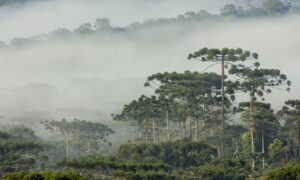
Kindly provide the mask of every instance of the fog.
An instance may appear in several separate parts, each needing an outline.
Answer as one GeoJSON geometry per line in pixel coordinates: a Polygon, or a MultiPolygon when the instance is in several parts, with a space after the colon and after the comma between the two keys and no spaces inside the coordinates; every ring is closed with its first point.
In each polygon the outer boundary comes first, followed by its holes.
{"type": "MultiPolygon", "coordinates": [[[[157,26],[122,33],[104,34],[98,34],[70,37],[52,36],[48,33],[60,27],[64,27],[73,30],[83,23],[89,22],[93,23],[96,18],[106,17],[110,19],[112,24],[116,26],[126,26],[136,21],[143,21],[149,18],[168,17],[174,17],[187,11],[197,11],[208,8],[210,12],[215,12],[224,5],[220,2],[191,0],[187,1],[133,1],[84,1],[55,1],[38,3],[29,5],[2,8],[0,20],[0,38],[8,43],[15,37],[31,37],[44,39],[42,41],[30,42],[19,45],[8,45],[0,49],[0,98],[0,113],[3,122],[9,122],[18,123],[23,121],[37,123],[45,119],[75,118],[93,120],[110,121],[110,113],[115,113],[121,110],[122,106],[142,94],[150,94],[153,90],[142,87],[146,77],[154,73],[169,71],[177,71],[182,72],[186,70],[197,71],[203,70],[209,64],[187,60],[187,54],[203,47],[228,47],[235,48],[239,47],[260,53],[260,60],[263,67],[280,68],[293,83],[291,93],[276,90],[266,99],[274,104],[275,109],[280,108],[285,100],[292,98],[299,98],[300,85],[297,74],[299,66],[298,55],[300,48],[300,31],[299,16],[286,16],[282,17],[246,20],[229,19],[222,22],[217,21],[196,23],[190,22],[183,24],[173,24],[157,26]]],[[[217,70],[215,66],[212,70],[217,70]]]]}
{"type": "Polygon", "coordinates": [[[0,8],[0,24],[1,28],[0,33],[0,40],[5,41],[9,41],[14,37],[26,37],[48,32],[57,28],[60,27],[73,29],[84,22],[88,22],[97,18],[110,18],[113,24],[119,26],[124,26],[136,21],[142,21],[146,19],[168,17],[174,17],[187,11],[198,11],[202,9],[208,10],[210,12],[217,13],[224,4],[229,2],[243,5],[248,4],[241,0],[190,0],[186,1],[178,0],[112,0],[108,1],[104,0],[50,0],[42,1],[35,1],[31,3],[22,4],[0,8]]]}

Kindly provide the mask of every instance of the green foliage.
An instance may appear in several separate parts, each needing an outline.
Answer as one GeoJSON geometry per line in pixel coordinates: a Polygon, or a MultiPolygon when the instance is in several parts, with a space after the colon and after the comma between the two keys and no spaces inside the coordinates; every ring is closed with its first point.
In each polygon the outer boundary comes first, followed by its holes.
{"type": "Polygon", "coordinates": [[[193,142],[186,141],[186,140],[180,141],[163,143],[159,145],[149,144],[129,144],[121,145],[118,151],[117,157],[121,160],[129,161],[142,162],[147,162],[152,163],[157,162],[164,163],[171,167],[179,167],[181,168],[200,165],[210,161],[216,154],[216,150],[213,148],[205,144],[193,142]]]}
{"type": "Polygon", "coordinates": [[[0,131],[0,140],[7,140],[13,137],[12,136],[12,135],[6,132],[4,132],[0,131]]]}
{"type": "Polygon", "coordinates": [[[299,160],[300,154],[300,133],[299,135],[300,127],[300,101],[295,99],[296,100],[290,100],[286,101],[284,106],[282,108],[278,113],[279,117],[284,120],[284,124],[285,126],[283,130],[283,134],[281,139],[282,139],[286,140],[288,157],[290,159],[294,159],[299,160]]]}
{"type": "Polygon", "coordinates": [[[199,58],[203,61],[221,61],[222,59],[225,61],[234,62],[239,61],[243,61],[247,60],[251,58],[257,59],[258,58],[258,54],[256,53],[252,53],[252,55],[250,51],[245,51],[242,49],[241,48],[233,49],[226,48],[220,49],[215,48],[209,49],[207,47],[200,49],[201,50],[195,52],[188,55],[188,59],[195,59],[199,58]]]}
{"type": "Polygon", "coordinates": [[[229,68],[229,73],[241,79],[241,81],[239,85],[239,89],[244,92],[250,94],[254,99],[252,100],[256,100],[257,97],[261,97],[263,101],[264,100],[263,96],[272,92],[271,88],[273,88],[279,86],[287,86],[287,91],[290,91],[289,87],[292,83],[288,80],[286,75],[281,73],[281,71],[277,69],[267,69],[259,68],[260,64],[258,63],[254,63],[254,66],[250,67],[245,67],[242,65],[232,65],[230,69],[229,68]]]}
{"type": "Polygon", "coordinates": [[[142,95],[142,96],[137,99],[139,100],[134,100],[130,103],[127,105],[125,105],[121,113],[119,114],[113,115],[114,119],[114,120],[136,122],[134,123],[140,124],[151,121],[153,119],[157,120],[161,120],[165,115],[165,111],[163,111],[164,107],[164,101],[161,100],[163,99],[159,99],[155,96],[148,97],[144,95],[142,95]]]}
{"type": "MultiPolygon", "coordinates": [[[[247,130],[244,126],[238,125],[229,125],[225,127],[225,131],[226,133],[224,138],[225,154],[226,157],[232,157],[237,155],[239,149],[236,149],[239,147],[236,147],[240,144],[242,136],[247,130]]],[[[207,139],[205,142],[209,143],[210,139],[207,139]]],[[[246,142],[244,145],[247,144],[246,142]]]]}
{"type": "Polygon", "coordinates": [[[35,134],[35,132],[29,128],[22,126],[14,126],[13,128],[9,129],[8,133],[11,134],[12,138],[20,140],[31,141],[37,141],[39,139],[35,134]]]}
{"type": "Polygon", "coordinates": [[[278,139],[274,139],[272,143],[270,144],[268,148],[269,150],[269,155],[272,161],[278,164],[282,163],[282,159],[285,158],[285,154],[287,153],[287,147],[284,146],[282,141],[278,139]]]}
{"type": "MultiPolygon", "coordinates": [[[[85,121],[87,120],[81,120],[75,119],[74,121],[70,121],[70,122],[65,119],[60,120],[62,121],[51,120],[53,121],[48,121],[48,120],[41,122],[45,127],[46,130],[50,130],[52,132],[58,131],[59,132],[64,136],[66,142],[71,142],[70,145],[75,145],[77,146],[77,150],[80,154],[83,150],[84,153],[98,152],[99,150],[99,144],[103,142],[107,142],[106,137],[110,136],[109,135],[114,133],[113,129],[112,129],[107,125],[95,122],[85,121]],[[91,145],[94,145],[92,149],[91,145]]],[[[67,149],[71,149],[71,146],[70,148],[67,149]]]]}
{"type": "Polygon", "coordinates": [[[157,171],[161,170],[165,171],[169,168],[165,165],[160,163],[144,163],[132,162],[128,161],[124,162],[113,158],[106,158],[98,156],[92,155],[91,156],[87,156],[81,157],[77,159],[68,160],[66,159],[58,163],[58,167],[64,167],[76,169],[95,169],[100,170],[105,172],[109,172],[114,170],[127,171],[138,171],[142,170],[147,171],[157,171]]]}
{"type": "Polygon", "coordinates": [[[300,179],[300,164],[290,164],[290,165],[280,168],[273,170],[267,174],[266,180],[293,180],[300,179]]]}
{"type": "Polygon", "coordinates": [[[31,172],[27,174],[23,172],[20,172],[11,174],[7,174],[3,176],[3,179],[6,180],[85,180],[85,178],[81,176],[78,172],[68,171],[61,172],[59,171],[43,171],[41,172],[31,172]]]}
{"type": "Polygon", "coordinates": [[[75,119],[74,121],[68,122],[67,120],[63,119],[60,121],[56,121],[54,120],[50,121],[46,121],[42,122],[47,130],[49,130],[53,131],[56,129],[58,129],[62,134],[66,134],[71,133],[71,134],[75,132],[84,132],[94,134],[96,134],[102,137],[106,136],[111,133],[113,133],[115,132],[106,125],[99,123],[90,122],[85,120],[79,120],[75,119]]]}
{"type": "MultiPolygon", "coordinates": [[[[266,103],[260,102],[254,102],[253,104],[254,112],[252,113],[253,119],[255,119],[254,129],[255,135],[254,134],[255,142],[255,146],[258,151],[261,151],[262,147],[262,138],[264,138],[264,144],[265,152],[269,152],[268,151],[267,147],[271,144],[277,135],[278,132],[280,128],[280,125],[271,108],[271,105],[266,103]]],[[[242,109],[244,109],[244,112],[242,113],[241,120],[246,121],[244,122],[249,123],[250,115],[250,111],[245,109],[248,108],[249,110],[249,102],[242,102],[244,103],[240,103],[241,110],[242,109]]]]}
{"type": "Polygon", "coordinates": [[[160,171],[159,172],[155,171],[138,171],[134,172],[130,171],[115,171],[114,174],[115,177],[126,178],[124,179],[135,180],[155,180],[160,179],[171,180],[176,179],[175,176],[171,175],[168,173],[160,171]]]}
{"type": "Polygon", "coordinates": [[[234,4],[228,4],[224,5],[224,7],[220,9],[220,15],[223,16],[238,16],[238,12],[239,13],[234,4]]]}
{"type": "Polygon", "coordinates": [[[291,6],[290,4],[285,4],[279,0],[263,0],[262,3],[262,8],[266,10],[268,13],[273,15],[274,14],[284,14],[288,12],[290,10],[291,6]]]}
{"type": "Polygon", "coordinates": [[[0,174],[7,173],[7,172],[24,171],[30,170],[30,169],[35,167],[36,166],[40,156],[40,153],[44,150],[44,146],[42,144],[31,142],[12,142],[9,141],[5,142],[0,142],[0,158],[1,156],[0,163],[0,174]]]}
{"type": "MultiPolygon", "coordinates": [[[[202,73],[186,71],[183,73],[179,73],[175,72],[169,73],[167,72],[154,74],[148,77],[146,84],[146,86],[155,86],[156,90],[155,92],[161,97],[167,98],[171,100],[176,99],[187,102],[187,104],[195,103],[199,102],[201,104],[211,105],[214,104],[214,105],[220,102],[220,95],[221,83],[220,76],[215,73],[202,73]],[[156,87],[157,83],[160,87],[156,87]]],[[[234,91],[232,85],[227,91],[228,94],[233,95],[234,91]]],[[[227,103],[230,100],[226,99],[227,103]]]]}
{"type": "Polygon", "coordinates": [[[180,177],[184,178],[195,178],[209,180],[220,180],[218,179],[227,180],[243,180],[247,177],[251,170],[249,166],[246,161],[244,161],[237,159],[217,159],[204,165],[199,167],[191,168],[186,169],[181,171],[176,171],[173,173],[180,177]]]}

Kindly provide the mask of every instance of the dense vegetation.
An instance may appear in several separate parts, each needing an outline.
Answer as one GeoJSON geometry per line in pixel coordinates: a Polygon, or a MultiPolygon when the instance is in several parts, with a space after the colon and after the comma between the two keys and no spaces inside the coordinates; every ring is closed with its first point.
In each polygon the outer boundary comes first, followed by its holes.
{"type": "MultiPolygon", "coordinates": [[[[144,87],[153,89],[152,95],[142,95],[124,105],[121,111],[112,113],[111,117],[114,122],[128,124],[137,129],[135,141],[125,142],[113,153],[108,153],[112,145],[108,138],[116,131],[110,126],[100,123],[77,119],[71,120],[49,120],[41,119],[41,124],[50,135],[50,140],[46,141],[38,137],[33,130],[24,126],[4,126],[0,132],[0,175],[6,180],[21,179],[79,179],[186,179],[190,178],[207,179],[233,179],[240,180],[250,178],[273,179],[300,179],[300,99],[287,99],[279,111],[273,110],[273,105],[266,101],[266,97],[276,89],[283,95],[290,91],[292,83],[280,69],[265,67],[259,61],[260,57],[257,53],[239,48],[210,49],[205,47],[187,54],[187,59],[208,65],[202,72],[159,72],[148,76],[144,83],[144,87]],[[210,71],[211,66],[220,66],[221,72],[210,71]]],[[[124,28],[112,27],[108,19],[97,19],[94,26],[86,23],[73,31],[62,29],[52,33],[67,37],[82,36],[100,33],[124,32],[135,31],[142,28],[173,23],[195,22],[207,20],[225,20],[233,18],[274,17],[299,12],[298,2],[288,3],[277,0],[264,0],[260,7],[236,7],[232,4],[225,5],[221,10],[219,15],[212,15],[205,11],[196,12],[188,12],[176,18],[151,20],[143,23],[136,23],[124,28]]],[[[11,44],[26,43],[29,39],[14,39],[11,44]]]]}
{"type": "Polygon", "coordinates": [[[11,174],[6,175],[2,178],[5,180],[45,180],[55,179],[72,180],[86,180],[86,178],[82,177],[79,173],[73,172],[66,172],[48,171],[43,171],[41,172],[32,172],[27,174],[23,172],[22,172],[11,174]]]}
{"type": "Polygon", "coordinates": [[[149,179],[172,179],[190,177],[195,177],[205,179],[245,179],[249,177],[257,177],[272,178],[288,176],[296,177],[298,170],[297,165],[292,165],[286,168],[268,172],[275,167],[280,167],[291,162],[299,162],[299,124],[300,100],[288,100],[279,112],[275,112],[269,103],[265,102],[265,98],[275,88],[289,91],[291,84],[287,76],[277,69],[261,68],[258,54],[240,49],[213,49],[203,48],[188,55],[189,60],[198,59],[206,63],[212,62],[222,67],[221,75],[206,72],[158,73],[147,77],[144,87],[156,89],[151,97],[144,95],[125,106],[119,114],[112,114],[113,119],[136,126],[138,131],[137,140],[120,146],[114,155],[105,156],[103,149],[109,143],[106,138],[115,131],[106,125],[82,120],[41,121],[42,125],[53,133],[60,134],[61,138],[55,147],[42,141],[33,131],[25,127],[13,127],[5,132],[1,132],[0,150],[2,155],[1,174],[23,171],[19,173],[5,176],[7,178],[19,176],[25,179],[29,177],[56,176],[72,176],[77,177],[76,173],[67,175],[56,172],[30,172],[34,170],[40,170],[47,169],[79,172],[82,177],[93,179],[99,177],[104,178],[149,179]],[[237,101],[236,92],[243,93],[250,101],[237,101]],[[60,152],[60,158],[52,158],[60,152]]]}

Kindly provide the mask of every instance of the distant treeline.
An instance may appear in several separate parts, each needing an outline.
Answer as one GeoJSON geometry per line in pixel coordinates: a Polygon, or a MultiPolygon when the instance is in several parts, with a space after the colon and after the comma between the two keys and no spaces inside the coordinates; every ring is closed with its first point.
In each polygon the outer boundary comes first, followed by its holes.
{"type": "Polygon", "coordinates": [[[44,1],[46,0],[0,0],[0,6],[7,6],[11,5],[22,4],[30,2],[44,1]]]}
{"type": "MultiPolygon", "coordinates": [[[[74,30],[70,30],[65,28],[59,28],[47,34],[43,34],[36,36],[28,38],[15,38],[11,41],[11,45],[24,45],[29,44],[35,42],[39,42],[54,38],[61,38],[80,37],[98,34],[102,34],[107,35],[107,33],[120,34],[125,33],[129,35],[135,32],[153,28],[158,27],[163,27],[171,25],[184,25],[184,27],[189,28],[191,27],[185,25],[188,23],[190,24],[194,23],[198,24],[210,22],[216,22],[233,19],[265,18],[268,17],[278,17],[283,16],[287,14],[298,14],[300,11],[300,4],[297,0],[291,1],[269,0],[263,0],[259,6],[251,5],[247,7],[243,7],[232,4],[227,4],[222,7],[219,14],[212,14],[205,10],[201,10],[197,12],[189,11],[176,17],[172,18],[167,18],[147,19],[142,22],[134,22],[127,26],[119,27],[111,25],[110,20],[106,18],[100,18],[96,19],[94,23],[84,23],[74,30]]],[[[5,46],[5,43],[1,42],[0,45],[5,46]]]]}

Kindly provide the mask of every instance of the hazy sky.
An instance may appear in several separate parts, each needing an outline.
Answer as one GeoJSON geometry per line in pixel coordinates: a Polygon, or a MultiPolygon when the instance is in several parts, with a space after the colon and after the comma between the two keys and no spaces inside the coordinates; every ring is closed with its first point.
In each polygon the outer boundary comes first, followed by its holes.
{"type": "Polygon", "coordinates": [[[0,40],[9,41],[14,37],[20,37],[36,35],[41,33],[45,33],[60,27],[70,28],[73,29],[83,23],[88,22],[92,22],[97,18],[107,18],[111,19],[113,25],[124,26],[136,21],[142,21],[149,18],[174,17],[187,11],[197,11],[204,9],[216,14],[225,2],[240,2],[237,0],[160,0],[82,0],[53,0],[40,3],[28,4],[24,6],[6,7],[0,9],[0,40]]]}
{"type": "MultiPolygon", "coordinates": [[[[69,40],[65,39],[58,39],[39,44],[31,44],[19,47],[12,47],[0,50],[0,87],[5,89],[0,96],[7,99],[0,104],[0,109],[8,105],[13,108],[17,105],[21,111],[20,105],[36,107],[50,107],[51,99],[40,96],[41,101],[36,101],[34,89],[27,93],[26,83],[45,83],[56,88],[62,96],[54,97],[62,99],[68,96],[68,101],[71,107],[75,101],[69,101],[72,97],[76,98],[76,105],[84,107],[95,108],[102,106],[105,101],[100,87],[83,90],[71,97],[74,90],[68,84],[71,78],[84,78],[88,81],[95,78],[114,79],[125,79],[129,77],[145,78],[154,73],[167,71],[202,70],[209,64],[187,60],[188,54],[205,46],[221,48],[225,46],[233,48],[239,47],[258,52],[260,56],[260,60],[263,67],[280,68],[291,79],[293,84],[291,93],[277,92],[270,96],[269,100],[276,103],[275,107],[279,107],[283,101],[289,98],[299,98],[300,84],[298,79],[300,66],[298,54],[300,50],[300,31],[299,16],[287,16],[282,18],[238,21],[232,20],[215,24],[210,23],[197,25],[193,24],[192,28],[174,25],[167,27],[155,27],[141,32],[137,35],[105,37],[93,36],[69,40]]],[[[98,17],[106,17],[112,20],[113,25],[126,25],[135,21],[142,21],[148,18],[167,17],[174,17],[188,10],[208,9],[215,12],[223,5],[220,1],[204,0],[200,1],[192,0],[185,1],[179,0],[158,0],[140,1],[136,0],[108,1],[77,1],[72,0],[54,1],[50,3],[44,3],[23,7],[17,7],[12,10],[8,8],[0,10],[0,39],[9,41],[14,37],[28,37],[48,32],[59,27],[67,27],[72,29],[85,22],[92,22],[98,17]]],[[[115,99],[120,99],[119,93],[126,97],[133,97],[131,92],[141,92],[133,85],[129,85],[126,90],[111,86],[111,90],[105,90],[105,93],[111,92],[115,99]]],[[[142,82],[139,88],[143,89],[142,82]]]]}

